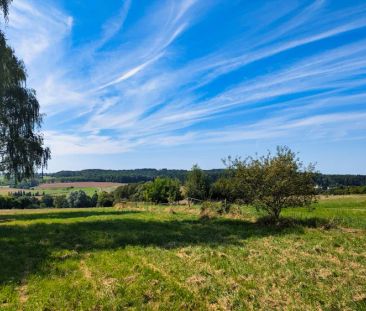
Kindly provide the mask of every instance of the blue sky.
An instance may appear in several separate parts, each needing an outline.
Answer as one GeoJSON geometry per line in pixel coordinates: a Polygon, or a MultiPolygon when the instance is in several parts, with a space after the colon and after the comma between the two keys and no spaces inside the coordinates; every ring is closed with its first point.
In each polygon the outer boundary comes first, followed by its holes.
{"type": "Polygon", "coordinates": [[[328,173],[366,173],[366,1],[320,0],[316,1],[172,0],[110,0],[106,1],[62,0],[14,0],[6,33],[17,54],[24,59],[29,73],[28,85],[36,89],[42,110],[46,115],[43,129],[46,142],[54,153],[48,170],[99,168],[123,169],[148,167],[165,168],[188,168],[196,162],[203,168],[222,167],[221,159],[229,155],[241,156],[273,150],[276,145],[289,145],[306,162],[317,162],[318,170],[328,173]]]}

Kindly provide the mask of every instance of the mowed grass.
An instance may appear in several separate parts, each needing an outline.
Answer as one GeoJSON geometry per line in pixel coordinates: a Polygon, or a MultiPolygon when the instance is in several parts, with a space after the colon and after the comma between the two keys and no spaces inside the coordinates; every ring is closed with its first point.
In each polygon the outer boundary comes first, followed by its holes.
{"type": "Polygon", "coordinates": [[[174,214],[166,207],[151,207],[121,211],[109,208],[21,211],[0,211],[0,310],[253,310],[366,310],[366,252],[365,197],[324,199],[312,210],[286,210],[284,215],[296,218],[292,225],[280,228],[265,226],[255,221],[259,214],[253,209],[244,210],[243,215],[200,221],[197,209],[174,208],[174,214]],[[314,227],[317,223],[321,224],[336,218],[346,217],[336,228],[314,227]]]}

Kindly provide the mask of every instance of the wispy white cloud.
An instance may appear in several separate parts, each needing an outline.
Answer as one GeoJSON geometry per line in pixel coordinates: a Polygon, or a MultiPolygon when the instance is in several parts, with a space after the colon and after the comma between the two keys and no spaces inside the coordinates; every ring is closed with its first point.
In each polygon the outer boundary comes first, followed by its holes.
{"type": "Polygon", "coordinates": [[[45,56],[42,54],[46,51],[54,53],[53,57],[61,57],[60,53],[64,49],[58,49],[63,44],[63,40],[69,35],[73,24],[73,17],[66,15],[46,4],[41,7],[24,0],[20,0],[14,2],[11,8],[11,17],[7,31],[12,43],[16,48],[18,55],[24,60],[26,64],[31,65],[36,59],[45,56]]]}
{"type": "Polygon", "coordinates": [[[70,37],[73,28],[73,17],[59,9],[43,6],[32,0],[18,0],[12,9],[9,28],[10,40],[29,68],[31,85],[36,88],[44,111],[59,123],[70,123],[70,118],[79,118],[67,128],[50,125],[45,135],[55,154],[88,154],[119,153],[149,145],[174,145],[178,144],[263,139],[291,136],[296,133],[302,137],[344,137],[345,133],[363,129],[360,116],[364,117],[365,92],[360,89],[366,80],[366,41],[361,38],[335,44],[329,49],[305,50],[309,45],[332,39],[366,27],[366,5],[348,6],[329,11],[330,1],[319,0],[303,5],[298,2],[289,2],[280,7],[276,1],[268,3],[262,11],[249,12],[242,30],[238,24],[237,39],[221,43],[204,55],[187,58],[181,43],[184,36],[213,5],[223,5],[224,1],[201,2],[195,0],[173,1],[160,1],[149,6],[147,12],[127,27],[126,20],[134,3],[129,0],[122,2],[120,12],[107,21],[99,38],[89,44],[75,48],[71,46],[70,37]],[[298,50],[301,56],[288,59],[285,66],[275,63],[266,70],[257,69],[256,73],[244,72],[247,67],[298,50]],[[218,80],[231,75],[230,82],[217,84],[218,80]],[[101,48],[112,41],[111,47],[107,51],[101,48]],[[345,109],[342,113],[334,111],[335,107],[345,109]],[[245,115],[251,115],[251,119],[239,119],[245,115]],[[231,122],[225,123],[226,118],[232,118],[231,122]],[[119,44],[115,38],[123,38],[119,44]],[[34,24],[33,30],[27,27],[34,24]]]}
{"type": "Polygon", "coordinates": [[[200,138],[206,141],[215,142],[222,142],[250,140],[266,139],[284,137],[290,137],[298,139],[300,134],[303,140],[326,140],[324,141],[336,140],[340,138],[353,139],[356,137],[349,134],[356,130],[366,130],[366,125],[364,122],[366,113],[332,113],[308,117],[304,117],[297,119],[292,119],[286,116],[269,119],[264,122],[262,121],[242,127],[234,127],[219,131],[213,131],[209,133],[201,133],[200,138]]]}
{"type": "Polygon", "coordinates": [[[156,56],[141,64],[125,72],[119,77],[97,88],[97,91],[101,90],[119,83],[130,78],[134,76],[140,72],[145,68],[156,61],[163,56],[163,53],[161,53],[156,56]]]}
{"type": "Polygon", "coordinates": [[[107,21],[103,27],[103,33],[100,39],[94,43],[93,44],[91,49],[96,50],[101,47],[111,39],[118,33],[121,32],[122,29],[128,15],[128,13],[130,9],[131,4],[131,0],[124,0],[121,9],[118,15],[113,17],[108,21],[107,21]]]}
{"type": "Polygon", "coordinates": [[[134,144],[123,142],[118,141],[114,140],[107,136],[95,135],[92,134],[84,135],[67,134],[54,131],[44,131],[45,139],[48,144],[52,146],[52,150],[54,154],[58,155],[81,154],[101,154],[120,153],[128,151],[134,146],[134,144]]]}

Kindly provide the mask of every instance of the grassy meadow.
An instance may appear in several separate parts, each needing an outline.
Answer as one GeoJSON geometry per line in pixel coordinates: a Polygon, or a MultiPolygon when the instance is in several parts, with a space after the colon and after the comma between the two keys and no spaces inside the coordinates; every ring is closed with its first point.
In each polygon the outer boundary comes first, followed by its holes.
{"type": "Polygon", "coordinates": [[[110,208],[28,210],[24,211],[0,211],[0,310],[248,310],[366,310],[366,196],[324,198],[310,209],[285,210],[283,216],[293,218],[291,224],[279,228],[266,225],[257,220],[263,215],[248,207],[243,208],[240,215],[232,215],[204,221],[199,220],[199,208],[174,207],[174,213],[169,207],[151,206],[121,210],[110,208]]]}

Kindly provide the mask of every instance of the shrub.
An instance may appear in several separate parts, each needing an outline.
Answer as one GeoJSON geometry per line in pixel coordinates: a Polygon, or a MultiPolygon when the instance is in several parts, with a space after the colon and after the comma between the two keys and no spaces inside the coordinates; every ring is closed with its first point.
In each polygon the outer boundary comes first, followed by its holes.
{"type": "Polygon", "coordinates": [[[145,184],[138,184],[137,187],[136,191],[132,196],[131,194],[130,200],[133,201],[145,201],[144,190],[145,192],[145,184]]]}
{"type": "Polygon", "coordinates": [[[103,191],[98,196],[97,206],[100,207],[109,207],[113,206],[114,201],[114,197],[113,194],[103,191]]]}
{"type": "Polygon", "coordinates": [[[54,197],[54,206],[57,208],[68,208],[69,206],[69,205],[66,195],[62,195],[54,197]]]}
{"type": "Polygon", "coordinates": [[[200,200],[205,200],[209,197],[210,183],[208,177],[198,166],[199,165],[194,165],[189,173],[188,173],[185,185],[186,196],[190,198],[192,198],[200,200]]]}
{"type": "Polygon", "coordinates": [[[91,204],[89,204],[93,207],[96,207],[98,203],[98,192],[97,194],[96,190],[91,198],[91,204]]]}
{"type": "Polygon", "coordinates": [[[316,195],[314,180],[314,165],[304,166],[297,157],[288,147],[278,147],[275,157],[269,153],[265,156],[258,158],[249,157],[245,160],[237,159],[233,161],[228,160],[229,168],[236,181],[235,186],[241,188],[244,202],[253,204],[256,208],[264,210],[277,221],[283,208],[308,206],[315,201],[316,195]]]}
{"type": "Polygon", "coordinates": [[[165,178],[156,178],[154,181],[146,183],[144,186],[143,195],[145,200],[156,203],[168,203],[179,201],[182,197],[180,189],[180,185],[179,180],[175,179],[165,178]]]}
{"type": "Polygon", "coordinates": [[[21,197],[17,197],[14,201],[14,208],[24,209],[39,208],[39,202],[36,198],[27,196],[19,196],[21,197]]]}
{"type": "Polygon", "coordinates": [[[222,200],[224,199],[232,203],[238,201],[243,201],[243,198],[245,198],[245,194],[241,194],[240,187],[240,186],[234,176],[230,176],[226,171],[227,175],[220,178],[217,181],[211,185],[211,198],[215,200],[222,200]]]}
{"type": "Polygon", "coordinates": [[[0,196],[0,209],[13,209],[15,206],[15,201],[13,197],[9,196],[0,196]]]}
{"type": "Polygon", "coordinates": [[[126,184],[128,185],[124,185],[120,186],[114,190],[113,194],[115,202],[119,202],[125,200],[131,200],[136,199],[136,194],[138,193],[140,185],[138,184],[126,184]]]}
{"type": "Polygon", "coordinates": [[[211,218],[216,217],[220,215],[226,214],[230,212],[230,205],[225,202],[218,202],[206,201],[202,203],[200,213],[200,218],[203,219],[211,218]]]}
{"type": "Polygon", "coordinates": [[[53,207],[54,201],[53,197],[50,195],[43,195],[41,199],[42,208],[43,207],[53,207]]]}
{"type": "Polygon", "coordinates": [[[79,191],[71,192],[67,197],[67,199],[69,207],[79,208],[82,207],[91,207],[91,199],[84,191],[80,190],[79,191]]]}

